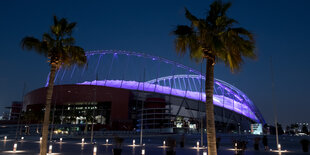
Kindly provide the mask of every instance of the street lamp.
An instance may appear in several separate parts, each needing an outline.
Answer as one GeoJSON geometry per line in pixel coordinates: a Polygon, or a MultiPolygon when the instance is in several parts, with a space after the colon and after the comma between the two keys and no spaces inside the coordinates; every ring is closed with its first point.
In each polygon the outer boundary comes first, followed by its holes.
{"type": "Polygon", "coordinates": [[[17,143],[15,142],[13,146],[13,152],[16,152],[17,148],[17,143]]]}
{"type": "Polygon", "coordinates": [[[49,154],[53,153],[52,152],[52,144],[50,144],[49,147],[49,154]]]}
{"type": "Polygon", "coordinates": [[[95,145],[93,149],[93,155],[96,155],[97,151],[97,146],[95,145]]]}

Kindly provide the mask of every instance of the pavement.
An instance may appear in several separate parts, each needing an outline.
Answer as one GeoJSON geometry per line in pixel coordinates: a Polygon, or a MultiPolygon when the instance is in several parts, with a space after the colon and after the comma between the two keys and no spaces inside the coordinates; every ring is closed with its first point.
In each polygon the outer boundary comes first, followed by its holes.
{"type": "MultiPolygon", "coordinates": [[[[122,145],[122,155],[141,155],[142,149],[143,148],[145,149],[145,155],[165,155],[167,149],[162,147],[163,141],[169,137],[176,139],[178,145],[181,135],[160,135],[146,136],[142,139],[146,147],[141,147],[137,146],[132,148],[132,140],[135,139],[137,145],[139,142],[139,137],[127,135],[122,145]]],[[[59,136],[55,136],[55,140],[51,143],[53,147],[52,152],[56,155],[89,155],[93,154],[93,149],[94,145],[89,143],[90,139],[86,137],[84,146],[81,143],[81,137],[63,137],[63,141],[61,144],[59,141],[59,136]]],[[[18,140],[17,147],[17,152],[13,153],[13,145],[15,141],[13,135],[9,136],[5,142],[0,135],[0,154],[34,155],[39,154],[39,148],[40,144],[39,139],[39,135],[24,136],[24,140],[18,140]]],[[[234,139],[244,140],[248,141],[247,148],[243,153],[245,155],[272,155],[280,154],[273,152],[264,150],[262,144],[260,144],[260,150],[257,151],[253,149],[253,138],[256,136],[246,135],[248,136],[225,135],[221,135],[221,139],[220,146],[218,150],[218,155],[232,155],[236,154],[233,148],[234,145],[232,141],[234,139]]],[[[289,151],[281,154],[297,155],[302,154],[300,155],[310,154],[309,152],[305,153],[301,151],[301,146],[299,142],[302,138],[310,139],[308,136],[304,137],[290,136],[280,136],[280,141],[282,144],[282,148],[289,151]]],[[[181,148],[179,144],[175,149],[177,155],[203,155],[203,149],[198,150],[194,147],[199,139],[200,139],[199,134],[185,135],[185,147],[181,148]]],[[[96,155],[113,155],[112,149],[116,146],[112,145],[113,141],[113,137],[107,137],[105,138],[99,138],[95,139],[97,148],[97,152],[96,155]],[[106,142],[106,138],[109,138],[109,145],[103,145],[107,143],[106,142]]],[[[274,136],[268,136],[270,148],[275,148],[275,143],[274,136]]]]}

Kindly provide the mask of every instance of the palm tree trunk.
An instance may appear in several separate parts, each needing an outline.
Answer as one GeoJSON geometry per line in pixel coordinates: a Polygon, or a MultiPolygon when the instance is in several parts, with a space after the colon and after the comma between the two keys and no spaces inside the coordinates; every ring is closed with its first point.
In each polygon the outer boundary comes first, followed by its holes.
{"type": "Polygon", "coordinates": [[[206,94],[206,123],[207,135],[208,153],[210,155],[217,155],[216,142],[215,121],[214,123],[214,112],[213,97],[214,79],[214,60],[212,59],[207,59],[206,74],[205,90],[206,94]]]}
{"type": "Polygon", "coordinates": [[[56,69],[56,64],[57,63],[53,62],[51,64],[51,69],[49,79],[49,83],[47,88],[46,99],[46,104],[44,116],[44,120],[42,130],[42,141],[40,147],[40,155],[46,155],[47,151],[47,146],[48,134],[50,115],[50,111],[52,98],[54,82],[55,75],[56,69]]]}

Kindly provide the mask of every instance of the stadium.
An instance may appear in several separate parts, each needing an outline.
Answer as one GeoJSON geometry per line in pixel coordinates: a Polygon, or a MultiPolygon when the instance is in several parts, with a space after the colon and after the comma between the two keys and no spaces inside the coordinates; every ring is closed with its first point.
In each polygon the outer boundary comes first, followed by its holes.
{"type": "MultiPolygon", "coordinates": [[[[89,124],[95,123],[95,130],[116,130],[139,131],[142,127],[144,131],[165,133],[198,131],[205,126],[205,78],[201,72],[173,61],[164,58],[142,53],[110,50],[103,50],[99,51],[91,51],[86,53],[88,62],[85,66],[80,67],[75,65],[68,68],[61,68],[56,72],[52,104],[52,116],[54,123],[63,126],[70,126],[76,131],[85,131],[89,130],[89,124]]],[[[266,124],[259,110],[249,98],[240,90],[226,82],[215,78],[213,100],[215,107],[214,106],[216,128],[217,132],[249,132],[251,124],[266,124]]],[[[31,112],[43,115],[46,92],[46,86],[27,93],[24,99],[23,110],[26,114],[31,112]]],[[[35,124],[42,120],[39,118],[32,120],[35,124]]]]}

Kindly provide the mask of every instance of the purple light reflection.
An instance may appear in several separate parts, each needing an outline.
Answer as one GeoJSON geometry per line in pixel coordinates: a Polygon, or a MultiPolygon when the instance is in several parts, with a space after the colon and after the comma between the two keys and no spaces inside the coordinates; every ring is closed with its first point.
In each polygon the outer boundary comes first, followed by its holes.
{"type": "MultiPolygon", "coordinates": [[[[97,81],[95,80],[90,82],[86,81],[82,83],[78,83],[78,84],[83,85],[95,85],[111,87],[117,88],[121,88],[133,90],[137,90],[149,92],[153,92],[165,94],[170,94],[175,96],[184,97],[189,98],[187,99],[199,100],[203,102],[205,102],[206,95],[203,93],[191,91],[186,91],[165,86],[157,85],[153,84],[146,82],[129,81],[117,80],[99,80],[97,81]]],[[[219,95],[214,95],[213,98],[214,102],[213,103],[218,106],[234,111],[247,117],[257,122],[259,122],[258,118],[255,115],[251,109],[245,104],[243,104],[237,101],[225,96],[219,95]],[[224,102],[225,104],[222,103],[223,99],[224,96],[224,102]]]]}

